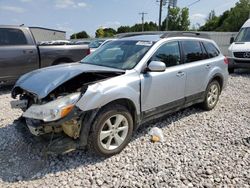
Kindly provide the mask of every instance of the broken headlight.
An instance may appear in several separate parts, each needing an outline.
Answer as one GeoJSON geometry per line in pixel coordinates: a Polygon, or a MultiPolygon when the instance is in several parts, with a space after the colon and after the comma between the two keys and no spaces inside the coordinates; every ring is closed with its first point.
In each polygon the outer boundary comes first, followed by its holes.
{"type": "Polygon", "coordinates": [[[55,100],[42,105],[38,105],[34,104],[23,113],[23,117],[29,118],[42,120],[46,122],[53,121],[57,120],[64,117],[69,114],[80,97],[81,93],[79,92],[75,93],[73,93],[69,95],[65,96],[62,97],[55,100]]]}

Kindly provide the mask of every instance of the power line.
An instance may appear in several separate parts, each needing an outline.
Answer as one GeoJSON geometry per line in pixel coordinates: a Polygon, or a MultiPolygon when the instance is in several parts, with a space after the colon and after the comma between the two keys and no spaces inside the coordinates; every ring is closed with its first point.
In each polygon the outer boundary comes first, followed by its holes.
{"type": "Polygon", "coordinates": [[[197,0],[192,3],[186,6],[189,7],[190,7],[195,4],[199,2],[201,0],[197,0]]]}
{"type": "Polygon", "coordinates": [[[141,20],[142,18],[142,31],[144,31],[144,16],[147,14],[149,14],[145,12],[142,12],[138,14],[142,16],[141,20]]]}

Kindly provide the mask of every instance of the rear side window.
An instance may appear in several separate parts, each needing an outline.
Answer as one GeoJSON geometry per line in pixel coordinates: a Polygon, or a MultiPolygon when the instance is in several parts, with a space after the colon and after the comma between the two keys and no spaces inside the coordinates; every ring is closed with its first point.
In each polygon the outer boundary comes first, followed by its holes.
{"type": "Polygon", "coordinates": [[[206,53],[202,51],[201,45],[199,41],[182,41],[182,43],[184,54],[184,62],[187,63],[198,61],[206,58],[206,53]]]}
{"type": "Polygon", "coordinates": [[[26,38],[24,34],[21,30],[17,29],[10,29],[4,28],[0,28],[0,45],[23,45],[27,44],[27,42],[26,38]]]}
{"type": "Polygon", "coordinates": [[[179,44],[176,40],[176,42],[170,42],[162,45],[155,53],[151,59],[151,61],[160,61],[165,63],[167,68],[168,67],[174,66],[180,64],[180,57],[179,44]]]}
{"type": "Polygon", "coordinates": [[[219,55],[219,50],[211,43],[207,42],[203,42],[204,47],[205,47],[208,54],[209,58],[211,58],[215,57],[219,55]]]}

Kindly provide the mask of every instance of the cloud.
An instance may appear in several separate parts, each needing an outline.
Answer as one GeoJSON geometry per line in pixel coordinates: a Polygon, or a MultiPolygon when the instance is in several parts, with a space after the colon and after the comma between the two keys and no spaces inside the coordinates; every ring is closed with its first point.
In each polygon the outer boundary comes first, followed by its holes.
{"type": "Polygon", "coordinates": [[[55,5],[56,8],[60,9],[73,8],[86,7],[87,5],[86,3],[81,1],[82,2],[77,2],[74,0],[56,0],[55,5]]]}
{"type": "Polygon", "coordinates": [[[197,13],[190,16],[192,17],[189,18],[194,19],[206,19],[207,16],[204,14],[197,13]]]}
{"type": "Polygon", "coordinates": [[[98,27],[103,28],[114,28],[115,29],[119,27],[120,25],[121,27],[121,23],[118,21],[109,21],[105,23],[98,27]]]}
{"type": "Polygon", "coordinates": [[[21,13],[25,12],[25,9],[21,8],[22,7],[11,6],[5,5],[7,6],[0,6],[0,10],[5,11],[7,11],[17,13],[21,13]]]}

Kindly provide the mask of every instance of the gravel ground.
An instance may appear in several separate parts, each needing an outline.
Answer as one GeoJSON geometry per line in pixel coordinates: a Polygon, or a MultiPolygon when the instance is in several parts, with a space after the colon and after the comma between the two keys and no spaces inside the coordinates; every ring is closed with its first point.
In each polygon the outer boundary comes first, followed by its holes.
{"type": "Polygon", "coordinates": [[[32,144],[27,144],[21,136],[16,130],[13,120],[20,116],[21,112],[17,110],[10,109],[9,101],[11,100],[8,88],[2,88],[0,92],[0,101],[1,105],[0,114],[0,187],[110,187],[240,187],[250,187],[250,144],[245,138],[250,137],[250,74],[234,74],[230,76],[228,87],[223,91],[218,104],[214,110],[205,112],[196,107],[192,107],[170,115],[160,121],[150,124],[139,129],[128,146],[120,154],[107,159],[96,157],[84,151],[77,151],[61,156],[51,156],[45,158],[36,150],[32,144]],[[165,139],[164,143],[151,143],[148,133],[148,129],[155,126],[160,127],[164,133],[165,139]]]}

